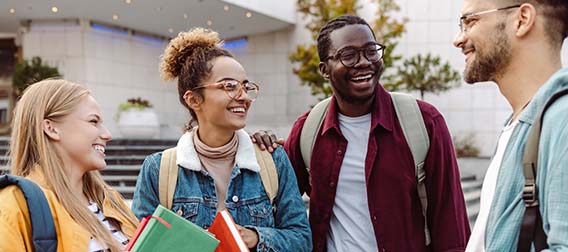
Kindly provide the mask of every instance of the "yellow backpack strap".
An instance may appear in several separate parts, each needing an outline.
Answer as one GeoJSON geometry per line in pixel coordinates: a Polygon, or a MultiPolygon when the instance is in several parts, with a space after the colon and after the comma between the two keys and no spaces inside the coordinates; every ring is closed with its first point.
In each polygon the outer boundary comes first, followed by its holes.
{"type": "Polygon", "coordinates": [[[260,177],[266,193],[272,205],[278,191],[279,187],[278,182],[278,176],[276,168],[272,156],[269,152],[265,150],[261,150],[256,144],[252,144],[254,145],[257,161],[260,167],[260,177]]]}
{"type": "Polygon", "coordinates": [[[173,204],[173,198],[175,190],[177,184],[178,172],[178,168],[176,162],[176,147],[163,151],[160,164],[159,179],[159,196],[160,204],[167,208],[167,209],[171,209],[173,204]]]}

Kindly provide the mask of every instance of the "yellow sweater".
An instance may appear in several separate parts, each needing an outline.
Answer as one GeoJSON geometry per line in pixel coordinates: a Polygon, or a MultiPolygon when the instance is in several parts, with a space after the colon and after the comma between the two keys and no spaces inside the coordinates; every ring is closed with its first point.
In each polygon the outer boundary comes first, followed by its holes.
{"type": "MultiPolygon", "coordinates": [[[[13,185],[0,190],[0,251],[5,252],[21,252],[32,251],[33,245],[30,219],[26,201],[22,192],[17,186],[13,185]]],[[[91,236],[87,231],[74,221],[64,207],[59,202],[52,191],[48,190],[41,186],[41,179],[28,178],[39,184],[43,191],[50,206],[54,221],[58,242],[57,252],[76,252],[87,251],[91,236]]],[[[103,203],[104,215],[108,218],[116,219],[120,224],[120,228],[127,237],[131,237],[135,230],[136,226],[127,225],[128,222],[117,213],[117,209],[113,208],[106,199],[103,203]]],[[[130,209],[123,201],[121,206],[125,209],[130,209]]],[[[115,191],[111,192],[115,194],[119,193],[115,191]]]]}

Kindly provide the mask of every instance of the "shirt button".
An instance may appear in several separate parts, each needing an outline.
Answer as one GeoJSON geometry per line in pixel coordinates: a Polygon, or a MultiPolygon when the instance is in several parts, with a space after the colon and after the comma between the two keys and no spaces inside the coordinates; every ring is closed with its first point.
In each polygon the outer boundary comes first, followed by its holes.
{"type": "Polygon", "coordinates": [[[338,150],[337,153],[338,155],[342,155],[343,154],[342,150],[338,150]]]}
{"type": "Polygon", "coordinates": [[[232,197],[232,201],[236,203],[236,201],[237,203],[239,199],[238,196],[236,196],[236,195],[232,197]]]}
{"type": "Polygon", "coordinates": [[[330,188],[334,188],[335,184],[336,183],[332,182],[328,185],[330,185],[330,188]]]}
{"type": "Polygon", "coordinates": [[[181,208],[177,210],[176,214],[180,216],[184,215],[183,214],[183,210],[181,208]]]}
{"type": "Polygon", "coordinates": [[[378,219],[376,218],[378,217],[374,216],[372,217],[373,221],[376,221],[378,219]]]}

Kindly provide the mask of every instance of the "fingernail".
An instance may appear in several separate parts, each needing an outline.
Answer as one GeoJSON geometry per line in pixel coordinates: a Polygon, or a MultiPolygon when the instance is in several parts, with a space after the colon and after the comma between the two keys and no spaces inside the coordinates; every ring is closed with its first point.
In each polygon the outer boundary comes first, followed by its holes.
{"type": "Polygon", "coordinates": [[[260,147],[262,150],[266,149],[266,146],[263,144],[261,144],[260,147]]]}
{"type": "Polygon", "coordinates": [[[273,151],[273,148],[271,147],[268,148],[270,153],[271,152],[273,151]]]}

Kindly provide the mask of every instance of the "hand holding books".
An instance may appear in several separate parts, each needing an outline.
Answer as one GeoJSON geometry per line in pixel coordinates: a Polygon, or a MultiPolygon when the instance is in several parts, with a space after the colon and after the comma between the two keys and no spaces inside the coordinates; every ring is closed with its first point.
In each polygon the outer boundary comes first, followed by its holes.
{"type": "Polygon", "coordinates": [[[250,248],[256,247],[259,241],[258,233],[254,230],[243,227],[237,224],[234,225],[236,226],[238,231],[247,247],[250,248]]]}
{"type": "MultiPolygon", "coordinates": [[[[218,212],[212,224],[208,231],[215,235],[216,238],[219,239],[220,243],[215,252],[249,252],[248,248],[251,247],[243,238],[245,237],[240,230],[245,229],[249,231],[249,232],[253,232],[252,236],[256,236],[256,242],[251,245],[255,246],[258,241],[258,237],[255,231],[248,229],[242,227],[235,224],[233,219],[230,214],[227,210],[223,210],[218,212]]],[[[250,239],[251,235],[247,233],[246,240],[250,239]]]]}

